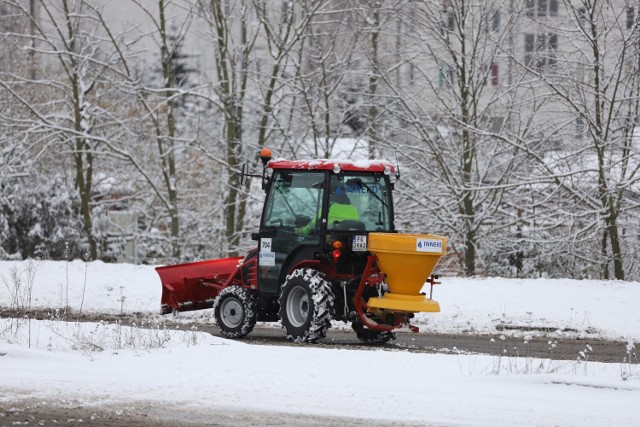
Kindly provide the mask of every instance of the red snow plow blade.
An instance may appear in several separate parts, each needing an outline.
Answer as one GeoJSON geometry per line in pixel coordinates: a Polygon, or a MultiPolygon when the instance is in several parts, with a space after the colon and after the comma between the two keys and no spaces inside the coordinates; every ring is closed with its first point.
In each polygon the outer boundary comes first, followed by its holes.
{"type": "Polygon", "coordinates": [[[211,308],[220,290],[227,286],[235,280],[239,280],[239,269],[244,257],[211,260],[175,265],[157,267],[156,270],[161,280],[162,286],[161,313],[166,314],[176,311],[186,311],[211,308]]]}

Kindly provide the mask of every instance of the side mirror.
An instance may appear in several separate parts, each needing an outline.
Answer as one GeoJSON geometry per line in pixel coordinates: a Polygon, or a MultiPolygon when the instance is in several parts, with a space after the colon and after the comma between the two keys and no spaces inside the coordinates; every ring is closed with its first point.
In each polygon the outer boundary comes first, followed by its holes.
{"type": "Polygon", "coordinates": [[[246,186],[247,182],[248,170],[249,166],[248,163],[245,162],[242,166],[242,168],[240,174],[239,173],[240,178],[240,182],[241,186],[246,186]]]}
{"type": "Polygon", "coordinates": [[[267,171],[267,163],[271,160],[272,156],[270,149],[263,148],[259,154],[261,160],[263,164],[263,171],[261,175],[253,174],[249,173],[249,165],[247,162],[243,163],[241,171],[236,174],[240,177],[240,186],[247,186],[247,178],[252,177],[257,178],[261,178],[262,182],[262,188],[266,189],[269,177],[267,171]]]}

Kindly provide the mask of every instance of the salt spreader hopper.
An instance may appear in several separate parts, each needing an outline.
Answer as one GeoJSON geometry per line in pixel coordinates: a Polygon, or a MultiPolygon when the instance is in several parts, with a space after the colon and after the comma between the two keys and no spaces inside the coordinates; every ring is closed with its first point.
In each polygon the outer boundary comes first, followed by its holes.
{"type": "Polygon", "coordinates": [[[446,247],[446,238],[432,235],[376,233],[369,233],[368,251],[374,255],[379,269],[384,273],[388,291],[380,297],[371,297],[367,302],[369,309],[374,308],[412,312],[439,312],[440,308],[437,302],[420,293],[425,281],[433,280],[431,274],[441,256],[445,255],[446,247]]]}

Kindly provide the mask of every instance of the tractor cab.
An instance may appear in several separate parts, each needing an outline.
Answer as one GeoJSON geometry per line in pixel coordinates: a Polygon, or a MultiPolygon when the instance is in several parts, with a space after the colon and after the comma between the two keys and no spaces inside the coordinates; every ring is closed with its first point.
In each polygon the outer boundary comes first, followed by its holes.
{"type": "Polygon", "coordinates": [[[367,237],[370,232],[394,232],[391,173],[395,171],[393,166],[385,162],[368,162],[362,165],[355,163],[324,160],[304,161],[279,161],[270,161],[267,166],[266,197],[258,234],[253,236],[259,241],[258,268],[258,282],[262,292],[277,294],[287,274],[295,267],[313,266],[322,270],[331,277],[352,277],[362,273],[367,261],[367,237]]]}

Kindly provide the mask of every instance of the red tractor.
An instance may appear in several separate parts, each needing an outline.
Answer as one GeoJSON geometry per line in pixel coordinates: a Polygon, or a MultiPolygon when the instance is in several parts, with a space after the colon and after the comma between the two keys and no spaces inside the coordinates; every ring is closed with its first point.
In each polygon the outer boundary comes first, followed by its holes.
{"type": "Polygon", "coordinates": [[[251,176],[261,178],[266,195],[259,230],[251,236],[259,244],[244,257],[211,260],[156,268],[162,282],[162,313],[213,308],[215,322],[224,336],[232,338],[244,337],[252,331],[257,321],[272,322],[280,321],[289,339],[311,343],[325,337],[332,320],[350,322],[360,340],[371,343],[384,343],[395,337],[394,330],[418,330],[409,323],[415,312],[439,312],[439,304],[420,292],[425,283],[435,284],[437,277],[430,275],[438,260],[446,251],[446,237],[422,234],[399,234],[395,231],[392,192],[397,175],[394,165],[381,161],[356,162],[328,160],[295,161],[271,159],[270,151],[262,149],[263,175],[249,175],[245,166],[241,173],[242,181],[251,176]]]}

